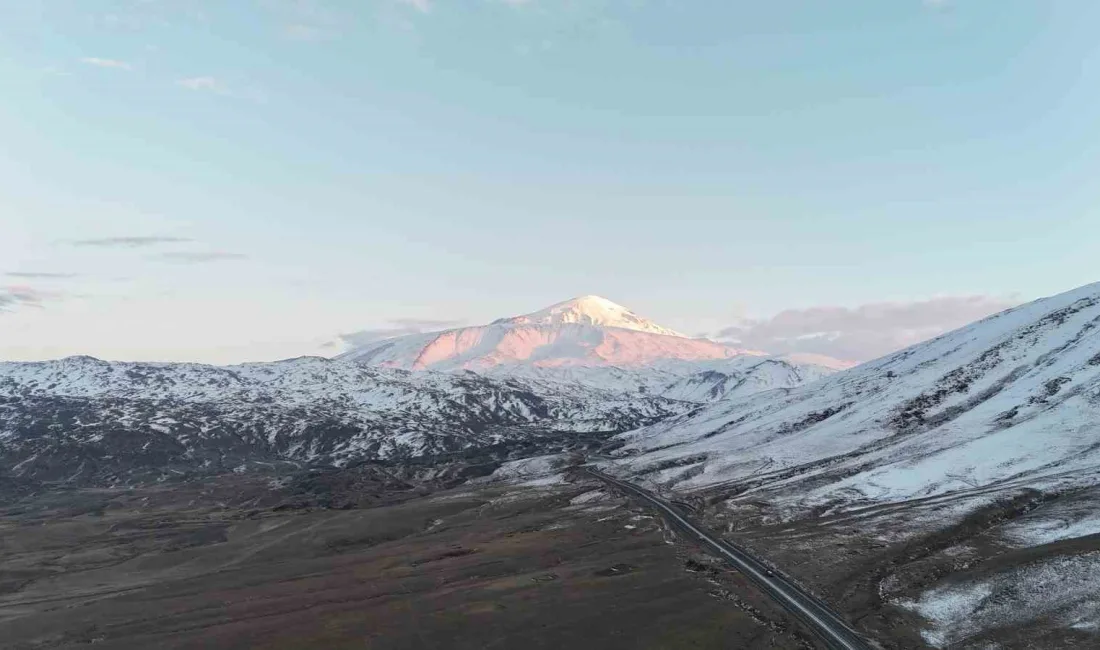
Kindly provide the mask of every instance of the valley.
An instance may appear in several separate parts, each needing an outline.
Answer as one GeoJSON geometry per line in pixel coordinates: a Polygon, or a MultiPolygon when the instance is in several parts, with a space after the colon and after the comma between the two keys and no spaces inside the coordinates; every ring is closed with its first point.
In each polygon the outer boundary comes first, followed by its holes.
{"type": "Polygon", "coordinates": [[[781,617],[762,619],[768,603],[743,611],[714,595],[716,586],[684,568],[689,551],[670,545],[657,520],[586,484],[544,486],[488,485],[435,491],[420,485],[413,495],[395,491],[371,507],[329,510],[244,475],[211,482],[128,491],[85,490],[9,503],[2,509],[0,633],[5,649],[96,647],[233,648],[482,648],[486,647],[679,648],[686,642],[702,648],[727,647],[731,639],[750,647],[808,647],[794,626],[781,617]]]}
{"type": "Polygon", "coordinates": [[[577,469],[586,464],[655,492],[780,571],[881,648],[1088,648],[1100,626],[1100,526],[1095,515],[1100,493],[1100,284],[1018,307],[856,368],[840,370],[695,341],[604,302],[581,299],[479,328],[454,330],[450,356],[441,353],[442,334],[415,334],[334,359],[311,358],[233,366],[121,363],[79,357],[50,362],[0,364],[0,631],[27,648],[164,646],[249,647],[441,647],[451,637],[475,647],[623,647],[818,647],[818,638],[748,580],[639,505],[577,469]]]}

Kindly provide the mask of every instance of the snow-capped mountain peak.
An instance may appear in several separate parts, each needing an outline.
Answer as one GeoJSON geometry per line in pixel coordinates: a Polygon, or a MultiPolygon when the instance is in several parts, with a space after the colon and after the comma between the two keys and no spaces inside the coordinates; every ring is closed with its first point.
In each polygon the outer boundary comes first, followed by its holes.
{"type": "Polygon", "coordinates": [[[774,388],[789,388],[832,372],[816,364],[781,360],[776,364],[762,364],[767,355],[704,339],[690,338],[641,317],[622,306],[599,296],[589,295],[562,302],[528,314],[498,320],[486,325],[419,334],[372,342],[339,356],[342,361],[380,367],[449,372],[471,371],[497,378],[520,377],[537,381],[564,382],[625,394],[667,395],[675,399],[711,401],[730,395],[774,388]]]}
{"type": "Polygon", "coordinates": [[[683,334],[661,326],[634,313],[621,305],[602,297],[594,295],[587,295],[553,305],[547,308],[528,314],[510,318],[499,319],[493,324],[549,326],[572,324],[591,325],[624,329],[654,334],[686,338],[683,334]]]}

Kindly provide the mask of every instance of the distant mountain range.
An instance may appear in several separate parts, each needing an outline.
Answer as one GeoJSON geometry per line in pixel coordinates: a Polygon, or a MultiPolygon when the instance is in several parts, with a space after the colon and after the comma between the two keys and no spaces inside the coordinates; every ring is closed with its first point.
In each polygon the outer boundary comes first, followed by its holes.
{"type": "Polygon", "coordinates": [[[844,499],[851,503],[908,498],[999,481],[1093,480],[1100,470],[1100,284],[1015,308],[909,349],[843,372],[678,335],[602,298],[586,297],[492,324],[380,341],[333,359],[312,358],[224,367],[189,364],[111,363],[83,357],[48,362],[0,364],[0,477],[97,484],[152,479],[174,473],[227,471],[267,463],[342,465],[363,460],[455,458],[505,459],[600,445],[618,433],[622,471],[688,490],[744,480],[796,508],[844,499]]]}
{"type": "Polygon", "coordinates": [[[364,460],[394,461],[437,458],[498,459],[579,448],[727,397],[796,386],[831,373],[830,368],[772,358],[699,339],[687,339],[602,298],[586,297],[485,326],[385,340],[334,359],[311,358],[223,367],[195,364],[122,363],[79,357],[39,363],[0,363],[0,475],[74,484],[115,484],[196,472],[213,473],[281,463],[343,465],[364,460]]]}

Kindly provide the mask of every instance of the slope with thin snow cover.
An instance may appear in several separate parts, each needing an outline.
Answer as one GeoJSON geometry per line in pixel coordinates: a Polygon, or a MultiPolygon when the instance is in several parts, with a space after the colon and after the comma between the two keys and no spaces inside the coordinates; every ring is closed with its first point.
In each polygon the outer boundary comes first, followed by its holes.
{"type": "Polygon", "coordinates": [[[702,491],[725,504],[729,513],[763,512],[767,521],[798,520],[811,529],[823,514],[855,522],[850,530],[840,523],[819,524],[845,533],[826,544],[846,547],[855,539],[874,549],[893,542],[884,573],[876,574],[874,553],[854,551],[878,578],[873,587],[885,601],[923,617],[922,637],[932,647],[1096,647],[1100,623],[1100,527],[1096,513],[1100,506],[1100,283],[1009,310],[938,338],[809,385],[732,399],[619,436],[625,444],[611,470],[675,490],[702,491]]]}
{"type": "Polygon", "coordinates": [[[1100,463],[1100,283],[1012,309],[927,342],[805,386],[733,399],[623,435],[627,458],[619,462],[619,472],[646,473],[651,479],[687,490],[745,480],[797,509],[839,501],[849,504],[901,500],[947,493],[953,490],[1011,482],[1048,486],[1096,481],[1100,463]]]}
{"type": "Polygon", "coordinates": [[[688,410],[695,405],[652,396],[613,394],[577,385],[526,383],[520,380],[496,380],[472,374],[415,373],[312,358],[224,367],[195,364],[114,363],[83,357],[40,363],[0,363],[0,474],[45,480],[90,480],[148,470],[231,469],[242,463],[286,461],[342,464],[355,460],[427,456],[511,444],[540,451],[557,449],[577,434],[622,431],[688,410]]]}

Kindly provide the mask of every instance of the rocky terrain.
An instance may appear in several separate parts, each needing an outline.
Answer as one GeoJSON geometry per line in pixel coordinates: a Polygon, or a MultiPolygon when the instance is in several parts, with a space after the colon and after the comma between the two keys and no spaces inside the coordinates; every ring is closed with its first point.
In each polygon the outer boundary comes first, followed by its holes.
{"type": "Polygon", "coordinates": [[[692,403],[645,395],[622,395],[571,384],[492,379],[472,374],[414,373],[318,358],[226,367],[185,364],[110,363],[89,358],[69,358],[51,363],[0,363],[0,477],[75,484],[133,482],[198,471],[211,474],[273,464],[342,466],[355,461],[462,457],[467,451],[507,457],[571,448],[697,407],[692,403]]]}

